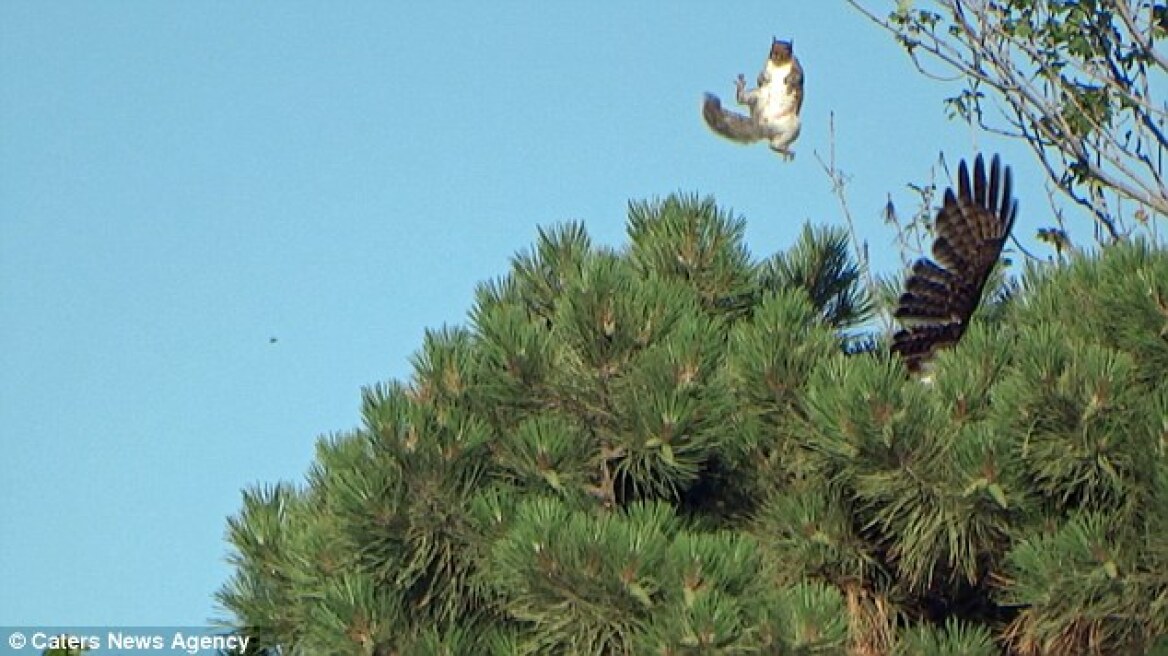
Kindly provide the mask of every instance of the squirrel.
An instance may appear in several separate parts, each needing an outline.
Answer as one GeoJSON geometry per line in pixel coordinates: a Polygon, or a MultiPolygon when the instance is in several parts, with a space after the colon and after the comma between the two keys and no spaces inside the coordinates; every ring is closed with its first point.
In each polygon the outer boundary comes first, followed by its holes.
{"type": "Polygon", "coordinates": [[[790,147],[800,134],[801,124],[800,114],[803,98],[804,78],[803,69],[794,54],[793,41],[781,41],[774,37],[768,59],[758,77],[756,89],[747,90],[745,77],[740,73],[735,81],[737,102],[749,108],[749,116],[723,109],[719,98],[711,93],[706,93],[702,108],[702,115],[709,128],[721,136],[740,143],[750,143],[767,139],[771,149],[789,161],[795,157],[790,147]]]}

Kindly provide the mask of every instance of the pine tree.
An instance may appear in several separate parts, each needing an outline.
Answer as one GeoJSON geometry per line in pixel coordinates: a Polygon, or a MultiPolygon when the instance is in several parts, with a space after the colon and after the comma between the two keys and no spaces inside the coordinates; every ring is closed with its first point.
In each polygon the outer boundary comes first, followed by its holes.
{"type": "Polygon", "coordinates": [[[60,634],[48,638],[48,642],[51,646],[41,651],[42,656],[81,656],[90,651],[89,643],[89,639],[67,634],[60,634]]]}
{"type": "Polygon", "coordinates": [[[620,250],[597,247],[579,223],[541,231],[534,248],[515,257],[508,275],[480,286],[468,326],[429,332],[414,362],[413,378],[367,387],[359,429],[322,439],[306,482],[251,488],[228,529],[236,574],[218,595],[230,625],[252,636],[258,653],[305,654],[1134,654],[1147,652],[1168,627],[1168,252],[1141,242],[1121,244],[1063,267],[1027,269],[1019,290],[981,317],[958,348],[939,355],[932,386],[912,380],[884,348],[850,348],[874,312],[843,231],[807,229],[790,251],[756,261],[743,244],[744,222],[704,198],[675,196],[629,206],[629,244],[620,250]]]}

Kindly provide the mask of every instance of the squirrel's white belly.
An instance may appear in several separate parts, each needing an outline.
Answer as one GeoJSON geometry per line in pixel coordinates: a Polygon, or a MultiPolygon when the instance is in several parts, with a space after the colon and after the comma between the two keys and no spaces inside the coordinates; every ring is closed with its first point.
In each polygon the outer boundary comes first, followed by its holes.
{"type": "Polygon", "coordinates": [[[770,125],[798,126],[799,122],[799,117],[796,111],[798,98],[785,85],[773,84],[764,90],[759,105],[761,122],[770,125]]]}
{"type": "Polygon", "coordinates": [[[773,131],[780,131],[785,132],[798,131],[801,126],[801,120],[799,115],[793,111],[789,111],[784,113],[776,113],[768,112],[761,117],[761,123],[773,131]]]}

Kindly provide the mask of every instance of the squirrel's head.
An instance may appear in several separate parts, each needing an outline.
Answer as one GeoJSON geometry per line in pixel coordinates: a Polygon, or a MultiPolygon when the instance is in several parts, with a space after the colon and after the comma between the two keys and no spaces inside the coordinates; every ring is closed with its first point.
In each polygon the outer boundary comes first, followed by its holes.
{"type": "Polygon", "coordinates": [[[793,50],[793,39],[789,41],[783,41],[773,37],[769,59],[776,65],[781,65],[787,63],[794,57],[793,50]]]}

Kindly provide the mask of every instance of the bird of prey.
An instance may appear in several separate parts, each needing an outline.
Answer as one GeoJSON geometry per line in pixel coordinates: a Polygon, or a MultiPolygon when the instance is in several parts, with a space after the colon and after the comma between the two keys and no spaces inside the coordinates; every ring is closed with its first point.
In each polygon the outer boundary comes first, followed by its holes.
{"type": "Polygon", "coordinates": [[[997,155],[993,157],[987,173],[982,156],[977,155],[971,175],[964,159],[959,166],[956,194],[951,187],[945,192],[942,206],[935,219],[932,259],[922,257],[914,263],[894,314],[904,327],[894,335],[891,350],[903,358],[910,372],[919,373],[937,350],[955,345],[966,331],[970,318],[980,303],[984,288],[1014,224],[1018,205],[1012,197],[1011,169],[1001,166],[997,155]]]}

